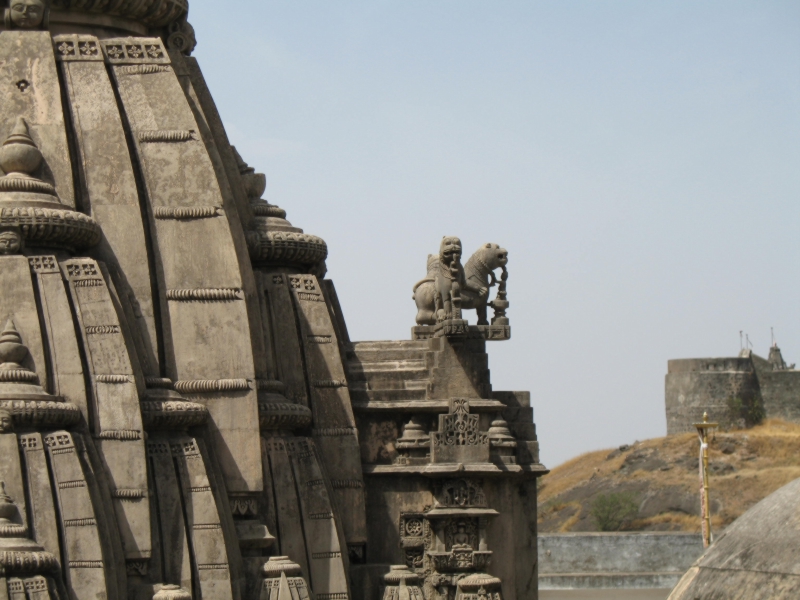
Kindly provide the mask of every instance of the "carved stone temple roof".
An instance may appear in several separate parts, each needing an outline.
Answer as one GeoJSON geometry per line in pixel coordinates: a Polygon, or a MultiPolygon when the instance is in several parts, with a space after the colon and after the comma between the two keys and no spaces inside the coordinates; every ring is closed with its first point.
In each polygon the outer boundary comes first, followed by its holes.
{"type": "MultiPolygon", "coordinates": [[[[231,144],[197,60],[190,56],[195,38],[182,0],[11,0],[0,37],[0,392],[0,598],[183,600],[398,600],[448,597],[481,600],[484,587],[493,600],[529,600],[529,565],[536,564],[536,477],[543,474],[529,393],[492,391],[485,342],[509,339],[506,250],[487,243],[463,266],[464,296],[452,295],[446,321],[414,327],[414,340],[351,343],[334,283],[326,277],[327,242],[287,220],[287,212],[266,196],[266,176],[248,165],[231,144]],[[478,310],[480,324],[469,327],[460,310],[478,310]],[[490,301],[485,288],[497,287],[490,301]]],[[[434,279],[416,287],[420,305],[435,301],[434,279]]]]}

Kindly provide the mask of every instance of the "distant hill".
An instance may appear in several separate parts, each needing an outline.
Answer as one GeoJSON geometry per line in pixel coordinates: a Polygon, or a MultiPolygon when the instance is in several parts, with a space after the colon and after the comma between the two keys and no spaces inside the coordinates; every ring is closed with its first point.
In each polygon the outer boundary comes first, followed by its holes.
{"type": "MultiPolygon", "coordinates": [[[[699,532],[699,442],[696,434],[687,433],[638,442],[615,449],[588,453],[557,467],[539,481],[539,531],[549,533],[599,531],[598,520],[606,523],[605,530],[699,532]],[[617,519],[607,517],[615,508],[617,519]]],[[[710,444],[710,456],[712,529],[719,531],[756,503],[785,484],[800,477],[800,425],[769,419],[755,428],[715,433],[710,444]]]]}

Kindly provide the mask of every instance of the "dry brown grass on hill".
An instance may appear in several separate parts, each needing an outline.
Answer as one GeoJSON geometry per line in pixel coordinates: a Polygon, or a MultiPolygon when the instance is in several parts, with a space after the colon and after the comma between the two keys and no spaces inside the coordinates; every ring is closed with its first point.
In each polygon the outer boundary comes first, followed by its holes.
{"type": "MultiPolygon", "coordinates": [[[[699,446],[696,434],[688,433],[638,442],[612,450],[605,450],[585,454],[557,467],[542,479],[539,491],[539,527],[541,532],[597,531],[598,527],[592,515],[592,508],[600,496],[634,499],[638,509],[624,520],[620,529],[632,531],[665,530],[699,532],[699,487],[698,460],[699,446]]],[[[753,505],[780,487],[800,476],[800,425],[776,420],[771,420],[751,429],[715,433],[710,444],[710,454],[712,527],[717,530],[729,524],[753,505]]]]}

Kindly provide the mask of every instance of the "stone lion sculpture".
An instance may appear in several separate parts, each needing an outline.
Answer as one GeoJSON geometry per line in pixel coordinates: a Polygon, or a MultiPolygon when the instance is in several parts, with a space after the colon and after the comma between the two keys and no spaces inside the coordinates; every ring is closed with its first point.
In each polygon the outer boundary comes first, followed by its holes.
{"type": "Polygon", "coordinates": [[[433,325],[440,321],[460,317],[460,309],[476,309],[479,325],[488,325],[487,311],[489,288],[496,284],[494,270],[505,267],[508,259],[508,252],[497,244],[489,243],[483,245],[472,255],[464,266],[461,265],[461,240],[456,237],[443,237],[439,255],[428,255],[426,277],[415,284],[413,297],[418,309],[416,321],[420,325],[433,325]]]}

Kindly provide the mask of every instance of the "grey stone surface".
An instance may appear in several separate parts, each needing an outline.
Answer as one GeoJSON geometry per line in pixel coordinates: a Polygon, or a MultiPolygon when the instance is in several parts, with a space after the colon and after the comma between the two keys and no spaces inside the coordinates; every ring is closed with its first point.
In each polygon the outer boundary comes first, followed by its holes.
{"type": "Polygon", "coordinates": [[[800,521],[797,517],[800,492],[800,478],[781,488],[751,508],[726,529],[725,533],[719,537],[685,574],[669,596],[670,600],[685,600],[699,598],[706,600],[731,599],[782,599],[797,598],[800,590],[800,521]]]}
{"type": "Polygon", "coordinates": [[[10,7],[0,39],[0,81],[6,85],[0,115],[0,335],[0,505],[0,599],[95,598],[99,600],[339,600],[414,596],[416,600],[536,599],[536,477],[543,474],[528,393],[492,391],[485,341],[509,339],[506,250],[486,243],[462,267],[459,240],[451,237],[431,279],[418,286],[419,302],[433,300],[433,321],[414,327],[411,341],[351,342],[333,282],[326,278],[326,241],[290,223],[285,210],[263,199],[267,178],[248,165],[231,146],[197,61],[189,56],[195,43],[186,0],[104,3],[21,0],[10,7]],[[464,320],[461,309],[477,309],[478,325],[464,320]]]}

